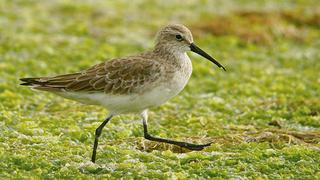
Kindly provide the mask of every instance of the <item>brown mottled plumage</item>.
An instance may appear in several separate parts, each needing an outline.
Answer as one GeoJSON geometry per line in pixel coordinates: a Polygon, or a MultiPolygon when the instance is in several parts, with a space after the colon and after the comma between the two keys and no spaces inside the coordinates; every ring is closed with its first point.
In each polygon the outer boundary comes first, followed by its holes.
{"type": "Polygon", "coordinates": [[[140,92],[142,87],[155,81],[161,77],[161,67],[160,63],[154,60],[145,58],[143,55],[130,57],[124,59],[116,59],[104,62],[91,67],[84,71],[71,74],[61,75],[53,77],[27,78],[21,80],[28,83],[22,85],[34,85],[34,89],[56,92],[60,91],[81,92],[86,92],[90,93],[99,92],[103,92],[107,94],[127,94],[140,92]]]}
{"type": "Polygon", "coordinates": [[[174,144],[192,150],[201,150],[212,143],[198,145],[185,142],[175,141],[151,136],[147,130],[147,110],[152,107],[159,106],[182,91],[191,76],[192,70],[192,64],[186,52],[190,50],[208,59],[219,67],[224,69],[224,67],[193,43],[192,35],[189,29],[182,25],[178,24],[170,24],[159,31],[157,35],[155,48],[151,51],[128,57],[115,59],[98,64],[80,72],[50,77],[26,78],[21,79],[23,85],[30,86],[34,89],[52,92],[58,95],[84,103],[104,106],[109,110],[109,114],[104,122],[96,129],[94,146],[91,160],[95,163],[96,157],[96,152],[98,145],[98,139],[101,134],[103,128],[114,115],[137,112],[141,114],[144,130],[144,137],[149,140],[174,144]]]}

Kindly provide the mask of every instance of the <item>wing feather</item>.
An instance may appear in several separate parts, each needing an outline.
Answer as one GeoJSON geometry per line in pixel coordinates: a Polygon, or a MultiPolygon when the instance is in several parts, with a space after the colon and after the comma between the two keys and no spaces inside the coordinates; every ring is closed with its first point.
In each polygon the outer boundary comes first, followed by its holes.
{"type": "Polygon", "coordinates": [[[86,70],[81,72],[70,74],[61,75],[53,77],[34,78],[30,85],[34,85],[34,88],[41,90],[53,91],[57,91],[61,90],[75,92],[103,92],[109,94],[124,94],[133,92],[137,92],[142,88],[144,84],[153,82],[160,78],[162,70],[161,64],[156,61],[144,58],[138,56],[125,59],[116,59],[109,61],[104,62],[93,66],[86,70]]]}

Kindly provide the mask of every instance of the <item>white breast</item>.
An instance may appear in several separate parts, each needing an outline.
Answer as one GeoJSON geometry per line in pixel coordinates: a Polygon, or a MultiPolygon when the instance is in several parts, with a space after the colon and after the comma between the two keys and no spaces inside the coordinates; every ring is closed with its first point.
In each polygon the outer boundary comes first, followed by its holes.
{"type": "Polygon", "coordinates": [[[177,61],[178,59],[180,66],[181,64],[181,69],[177,70],[172,80],[171,84],[172,88],[171,86],[172,91],[177,92],[174,95],[178,94],[179,92],[183,90],[183,89],[187,83],[191,75],[192,71],[192,64],[190,59],[186,53],[181,53],[177,54],[177,61]]]}

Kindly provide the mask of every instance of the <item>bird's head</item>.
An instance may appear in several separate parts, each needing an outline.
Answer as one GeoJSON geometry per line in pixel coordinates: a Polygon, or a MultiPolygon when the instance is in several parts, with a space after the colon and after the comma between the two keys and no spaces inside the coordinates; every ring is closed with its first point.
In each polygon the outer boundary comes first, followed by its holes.
{"type": "Polygon", "coordinates": [[[172,52],[177,52],[184,53],[188,51],[191,51],[196,53],[209,60],[215,64],[219,67],[225,70],[225,68],[218,62],[204,51],[194,44],[193,39],[192,33],[191,32],[188,28],[183,25],[179,24],[169,24],[161,29],[157,34],[156,39],[156,47],[160,47],[171,51],[172,52]]]}

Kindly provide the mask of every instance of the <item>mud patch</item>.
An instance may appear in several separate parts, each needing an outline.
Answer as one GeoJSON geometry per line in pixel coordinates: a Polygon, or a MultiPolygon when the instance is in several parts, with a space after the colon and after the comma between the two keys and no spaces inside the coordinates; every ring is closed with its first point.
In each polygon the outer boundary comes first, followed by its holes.
{"type": "Polygon", "coordinates": [[[320,28],[320,11],[308,12],[285,11],[283,12],[269,12],[247,11],[239,11],[227,15],[217,16],[204,20],[199,23],[193,25],[192,28],[195,36],[199,36],[202,34],[208,33],[217,36],[235,36],[239,38],[241,42],[268,45],[280,38],[290,39],[300,41],[304,41],[308,34],[310,28],[320,28]]]}

